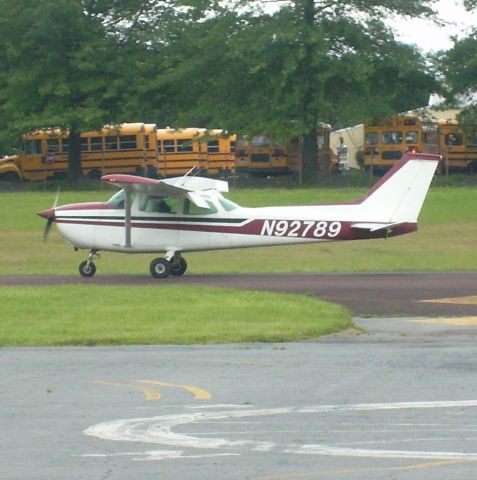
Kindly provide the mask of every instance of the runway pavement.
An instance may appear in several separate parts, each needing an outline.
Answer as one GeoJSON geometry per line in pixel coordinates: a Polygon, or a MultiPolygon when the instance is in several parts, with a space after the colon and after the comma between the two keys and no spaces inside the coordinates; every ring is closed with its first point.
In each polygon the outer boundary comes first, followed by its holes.
{"type": "MultiPolygon", "coordinates": [[[[1,381],[0,386],[0,478],[9,480],[38,479],[141,479],[216,480],[354,479],[472,480],[477,478],[477,279],[475,271],[450,273],[254,275],[231,277],[216,275],[189,275],[171,282],[186,284],[242,286],[255,289],[303,292],[340,302],[357,311],[418,311],[418,316],[403,318],[359,317],[354,320],[368,331],[362,335],[352,332],[329,336],[314,342],[205,346],[145,346],[74,348],[0,348],[1,381]]],[[[46,278],[51,283],[92,283],[76,277],[2,277],[2,284],[42,284],[46,278]]],[[[98,277],[93,284],[167,284],[143,276],[98,277]]]]}
{"type": "Polygon", "coordinates": [[[356,315],[417,316],[458,315],[477,315],[476,303],[463,301],[463,297],[477,295],[477,271],[459,271],[455,272],[396,272],[374,273],[295,273],[273,274],[187,274],[182,277],[170,277],[166,279],[155,279],[147,275],[98,275],[87,280],[78,275],[66,276],[48,276],[44,275],[28,276],[0,276],[0,285],[47,285],[70,284],[107,285],[155,285],[159,287],[172,284],[182,285],[214,286],[258,290],[308,294],[346,306],[356,315]],[[446,302],[441,299],[452,299],[446,302]]]}

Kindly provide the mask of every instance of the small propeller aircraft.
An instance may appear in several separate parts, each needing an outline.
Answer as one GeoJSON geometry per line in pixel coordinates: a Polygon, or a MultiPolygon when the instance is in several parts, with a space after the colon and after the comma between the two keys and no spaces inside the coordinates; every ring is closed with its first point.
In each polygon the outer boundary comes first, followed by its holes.
{"type": "Polygon", "coordinates": [[[104,203],[84,203],[55,206],[38,214],[47,220],[45,239],[53,223],[57,225],[59,232],[74,248],[90,250],[89,257],[79,265],[80,275],[91,278],[97,271],[92,259],[99,258],[98,251],[130,253],[149,253],[162,252],[164,256],[153,260],[149,266],[152,277],[163,278],[171,275],[184,275],[188,265],[182,256],[185,252],[304,243],[383,238],[409,233],[417,230],[417,219],[438,163],[441,156],[421,153],[404,154],[401,160],[364,195],[355,201],[329,205],[244,208],[225,198],[222,193],[228,191],[228,183],[221,180],[190,176],[158,180],[125,174],[110,174],[102,177],[102,181],[116,186],[122,189],[104,203]]]}

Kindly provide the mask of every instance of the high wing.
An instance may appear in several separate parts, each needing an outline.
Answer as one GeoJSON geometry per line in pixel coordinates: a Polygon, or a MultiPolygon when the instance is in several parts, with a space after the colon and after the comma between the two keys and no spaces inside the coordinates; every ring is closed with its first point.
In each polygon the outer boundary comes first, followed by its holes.
{"type": "Polygon", "coordinates": [[[202,195],[208,191],[228,192],[228,183],[224,181],[200,177],[191,177],[185,176],[159,180],[138,176],[123,174],[110,174],[102,177],[101,180],[106,183],[112,184],[124,190],[125,194],[125,246],[131,247],[131,193],[136,192],[140,192],[160,196],[184,197],[189,199],[193,203],[199,207],[204,208],[209,207],[202,195]]]}

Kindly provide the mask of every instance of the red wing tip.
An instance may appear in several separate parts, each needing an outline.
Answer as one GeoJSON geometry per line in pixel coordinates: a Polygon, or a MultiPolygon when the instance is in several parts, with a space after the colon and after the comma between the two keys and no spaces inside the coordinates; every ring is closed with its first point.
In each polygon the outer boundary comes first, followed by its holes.
{"type": "Polygon", "coordinates": [[[109,174],[101,177],[101,180],[106,183],[129,184],[158,184],[159,180],[138,176],[126,174],[109,174]]]}

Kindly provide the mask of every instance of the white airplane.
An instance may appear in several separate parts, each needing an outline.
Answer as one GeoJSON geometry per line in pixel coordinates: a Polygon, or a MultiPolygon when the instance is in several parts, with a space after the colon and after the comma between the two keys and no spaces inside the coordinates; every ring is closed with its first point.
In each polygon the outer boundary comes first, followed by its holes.
{"type": "Polygon", "coordinates": [[[92,259],[98,258],[98,251],[130,253],[149,253],[162,252],[164,256],[153,260],[149,267],[153,277],[162,278],[186,273],[187,263],[181,255],[186,252],[237,248],[334,241],[385,238],[417,231],[417,219],[440,158],[436,155],[418,153],[405,155],[371,190],[355,201],[329,205],[250,208],[240,207],[223,196],[221,192],[228,192],[228,182],[213,179],[189,176],[159,180],[123,174],[103,175],[102,181],[122,188],[105,203],[81,203],[55,207],[38,213],[47,220],[44,239],[55,222],[60,233],[74,248],[90,250],[89,258],[79,265],[80,275],[91,278],[97,271],[92,259]]]}

